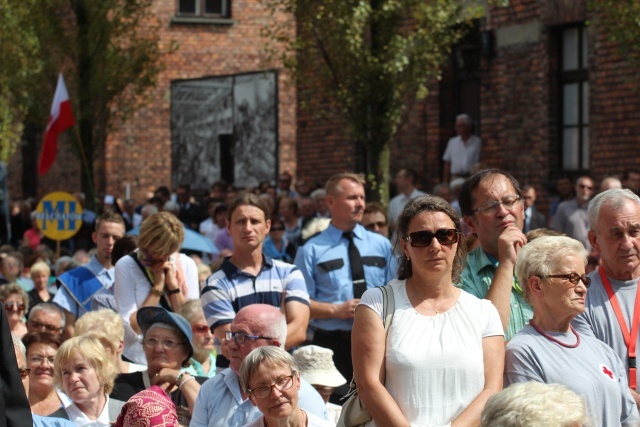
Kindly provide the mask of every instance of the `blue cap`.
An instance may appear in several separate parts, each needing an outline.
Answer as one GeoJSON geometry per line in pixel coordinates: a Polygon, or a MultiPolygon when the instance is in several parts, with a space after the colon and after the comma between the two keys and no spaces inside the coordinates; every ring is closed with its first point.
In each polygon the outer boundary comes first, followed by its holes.
{"type": "Polygon", "coordinates": [[[163,323],[176,326],[181,333],[188,344],[188,358],[192,358],[194,351],[192,340],[192,333],[190,324],[182,315],[168,311],[161,307],[142,307],[137,312],[136,316],[139,327],[142,331],[146,331],[151,326],[156,323],[163,323]]]}

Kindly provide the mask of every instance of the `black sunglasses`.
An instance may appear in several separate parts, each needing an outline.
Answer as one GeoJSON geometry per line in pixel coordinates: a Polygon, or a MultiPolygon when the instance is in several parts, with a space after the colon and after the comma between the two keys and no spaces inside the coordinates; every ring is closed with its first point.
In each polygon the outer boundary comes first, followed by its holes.
{"type": "Polygon", "coordinates": [[[426,247],[431,245],[434,236],[441,245],[450,245],[458,242],[460,233],[455,229],[440,229],[435,232],[425,230],[411,233],[406,237],[404,237],[404,240],[410,243],[412,247],[426,247]]]}

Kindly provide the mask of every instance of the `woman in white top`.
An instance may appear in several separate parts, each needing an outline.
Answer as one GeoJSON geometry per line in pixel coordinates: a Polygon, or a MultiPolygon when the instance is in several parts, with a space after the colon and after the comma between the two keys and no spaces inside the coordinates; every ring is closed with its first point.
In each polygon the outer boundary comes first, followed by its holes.
{"type": "Polygon", "coordinates": [[[100,341],[96,338],[91,336],[78,336],[65,341],[58,350],[54,363],[54,380],[57,386],[61,388],[71,400],[72,404],[55,412],[50,416],[67,418],[78,426],[110,426],[116,419],[124,402],[110,401],[108,394],[113,388],[117,372],[114,365],[107,356],[100,341]]]}
{"type": "Polygon", "coordinates": [[[273,427],[277,426],[296,427],[329,427],[335,425],[329,422],[303,410],[298,407],[298,393],[301,385],[300,380],[300,371],[293,357],[283,349],[273,346],[263,346],[255,349],[245,358],[240,367],[239,377],[243,393],[247,395],[253,405],[257,407],[264,415],[243,427],[273,427]]]}
{"type": "Polygon", "coordinates": [[[191,258],[178,252],[184,240],[184,228],[180,220],[169,212],[160,212],[150,216],[141,224],[138,240],[138,249],[129,255],[121,258],[117,263],[115,269],[114,294],[119,312],[125,324],[125,341],[124,356],[135,363],[146,364],[144,352],[140,343],[140,335],[141,331],[136,319],[136,312],[142,307],[156,307],[160,305],[171,311],[177,312],[187,300],[199,298],[199,284],[196,264],[191,258]]]}
{"type": "Polygon", "coordinates": [[[394,317],[386,337],[382,317],[383,298],[380,289],[369,289],[363,296],[357,309],[352,332],[352,347],[354,371],[360,397],[374,419],[366,425],[392,426],[464,426],[479,425],[481,413],[488,398],[501,389],[504,360],[503,332],[497,310],[489,301],[478,299],[452,285],[458,279],[464,260],[464,245],[458,244],[461,231],[459,217],[448,203],[439,197],[422,196],[411,200],[405,207],[398,220],[398,232],[403,254],[399,261],[398,279],[390,282],[395,301],[394,317]]]}

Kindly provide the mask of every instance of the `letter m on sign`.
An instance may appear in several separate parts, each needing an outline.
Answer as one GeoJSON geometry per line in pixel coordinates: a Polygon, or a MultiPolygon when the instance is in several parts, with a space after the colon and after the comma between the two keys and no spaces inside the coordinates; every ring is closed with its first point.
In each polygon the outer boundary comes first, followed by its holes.
{"type": "Polygon", "coordinates": [[[45,220],[43,222],[43,229],[46,229],[48,221],[55,221],[57,224],[56,229],[60,231],[65,230],[73,231],[76,227],[76,223],[71,218],[71,213],[74,213],[76,208],[76,202],[72,201],[56,201],[54,206],[53,201],[43,201],[43,207],[45,220]],[[68,205],[68,209],[64,209],[67,207],[68,205]]]}

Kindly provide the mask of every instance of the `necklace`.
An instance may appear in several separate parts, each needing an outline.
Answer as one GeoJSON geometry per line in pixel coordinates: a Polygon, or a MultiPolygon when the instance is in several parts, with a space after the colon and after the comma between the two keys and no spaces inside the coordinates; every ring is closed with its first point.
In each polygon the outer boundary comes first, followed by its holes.
{"type": "Polygon", "coordinates": [[[549,335],[540,329],[534,324],[531,319],[528,324],[533,327],[538,333],[547,339],[558,344],[558,345],[562,346],[566,348],[576,348],[580,343],[580,337],[575,329],[570,325],[571,332],[575,335],[577,340],[575,344],[567,344],[560,341],[549,335]]]}
{"type": "Polygon", "coordinates": [[[425,305],[433,311],[437,315],[442,313],[446,311],[450,308],[448,304],[446,304],[450,299],[456,296],[456,293],[454,289],[454,292],[452,296],[448,297],[444,300],[445,304],[439,309],[441,310],[437,310],[430,305],[426,300],[423,301],[425,305]]]}

